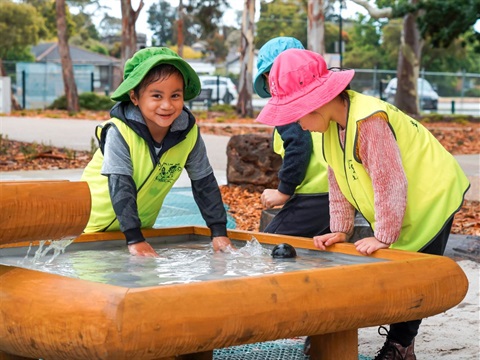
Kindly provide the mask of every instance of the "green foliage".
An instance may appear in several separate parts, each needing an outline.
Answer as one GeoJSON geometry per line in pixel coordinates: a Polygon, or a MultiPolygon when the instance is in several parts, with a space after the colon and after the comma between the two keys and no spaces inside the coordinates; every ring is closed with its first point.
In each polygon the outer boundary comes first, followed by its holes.
{"type": "Polygon", "coordinates": [[[74,22],[78,33],[82,40],[87,41],[92,40],[99,41],[100,39],[99,33],[92,21],[91,17],[85,13],[81,12],[75,15],[72,15],[72,19],[74,22]]]}
{"type": "Polygon", "coordinates": [[[471,115],[457,114],[450,114],[446,115],[440,114],[425,114],[420,116],[417,120],[423,123],[447,122],[453,123],[464,124],[477,121],[475,117],[471,115]]]}
{"type": "Polygon", "coordinates": [[[159,1],[159,3],[153,3],[148,10],[148,18],[147,22],[151,31],[153,31],[152,42],[155,46],[165,46],[172,43],[173,33],[173,29],[176,23],[175,20],[176,13],[176,9],[171,6],[169,2],[165,1],[159,1]]]}
{"type": "Polygon", "coordinates": [[[397,67],[400,44],[401,44],[401,33],[403,29],[403,19],[392,19],[382,27],[382,38],[381,47],[382,51],[384,68],[387,69],[394,69],[397,67]]]}
{"type": "MultiPolygon", "coordinates": [[[[51,39],[57,37],[57,23],[56,2],[51,0],[27,0],[26,2],[34,6],[37,10],[43,19],[45,23],[47,30],[47,34],[42,37],[45,39],[51,39]]],[[[69,10],[68,5],[66,5],[66,15],[67,33],[68,37],[73,36],[76,32],[76,25],[71,14],[69,10]]]]}
{"type": "Polygon", "coordinates": [[[461,1],[455,0],[438,0],[434,1],[431,0],[427,1],[420,1],[418,7],[422,15],[417,18],[418,26],[423,38],[429,38],[434,47],[447,47],[457,38],[471,28],[480,17],[480,1],[476,0],[465,0],[461,1]]]}
{"type": "Polygon", "coordinates": [[[11,58],[14,52],[22,53],[31,45],[37,44],[40,38],[47,33],[43,19],[32,5],[22,3],[18,4],[8,0],[2,0],[0,3],[0,35],[0,58],[5,59],[8,53],[11,58]]]}
{"type": "MultiPolygon", "coordinates": [[[[421,67],[429,71],[442,72],[458,72],[463,71],[475,73],[480,73],[480,63],[478,57],[472,44],[469,43],[464,39],[470,35],[467,33],[455,40],[446,48],[437,48],[427,41],[423,49],[422,56],[422,63],[421,67]]],[[[461,86],[457,86],[457,79],[452,77],[437,77],[435,82],[439,92],[444,96],[457,96],[461,95],[461,86]]]]}
{"type": "Polygon", "coordinates": [[[26,62],[34,62],[35,58],[31,51],[31,49],[28,45],[28,47],[18,48],[8,50],[3,60],[23,61],[26,62]]]}
{"type": "Polygon", "coordinates": [[[296,0],[274,0],[269,3],[262,1],[260,8],[260,18],[256,25],[256,32],[255,45],[257,49],[261,48],[267,41],[274,37],[281,36],[291,36],[297,38],[306,48],[307,44],[307,10],[304,2],[296,0]]]}
{"type": "Polygon", "coordinates": [[[231,105],[225,104],[215,104],[217,105],[213,105],[210,110],[216,112],[220,112],[224,113],[226,117],[230,116],[234,117],[235,115],[235,107],[231,105]]]}
{"type": "Polygon", "coordinates": [[[100,33],[104,36],[112,36],[121,35],[122,27],[122,22],[120,18],[113,17],[108,15],[109,14],[104,14],[104,16],[100,23],[100,33]]]}
{"type": "Polygon", "coordinates": [[[470,88],[472,89],[468,89],[465,93],[465,96],[470,97],[480,97],[480,88],[470,88]]]}
{"type": "MultiPolygon", "coordinates": [[[[79,104],[81,109],[92,110],[110,110],[115,103],[109,97],[104,95],[100,95],[90,92],[86,92],[79,95],[79,104]]],[[[65,95],[63,95],[55,100],[48,108],[52,109],[67,110],[67,103],[65,95]]]]}
{"type": "Polygon", "coordinates": [[[204,40],[210,38],[216,33],[225,9],[229,7],[228,0],[189,0],[185,7],[186,12],[192,16],[194,20],[194,23],[200,25],[201,30],[200,39],[204,40]]]}
{"type": "Polygon", "coordinates": [[[84,39],[83,40],[81,36],[75,36],[70,39],[69,44],[83,48],[93,52],[108,56],[109,56],[109,51],[107,47],[105,45],[98,41],[93,39],[88,38],[84,39]]]}
{"type": "Polygon", "coordinates": [[[348,40],[344,57],[344,66],[351,68],[366,68],[389,69],[393,69],[397,66],[398,52],[400,42],[401,22],[395,18],[389,22],[376,20],[360,15],[353,23],[353,25],[346,28],[348,35],[348,40]]]}
{"type": "MultiPolygon", "coordinates": [[[[224,0],[213,0],[207,1],[191,0],[183,2],[184,8],[182,17],[183,25],[183,41],[185,45],[190,46],[196,42],[201,41],[206,45],[206,51],[202,54],[202,58],[207,53],[213,53],[217,60],[223,60],[228,53],[228,49],[225,43],[225,36],[219,32],[219,25],[225,9],[228,5],[228,1],[224,0]]],[[[178,7],[172,7],[169,2],[162,0],[157,3],[152,4],[148,11],[148,21],[149,27],[154,33],[152,39],[152,46],[171,46],[177,43],[178,37],[178,29],[177,25],[178,7]]]]}

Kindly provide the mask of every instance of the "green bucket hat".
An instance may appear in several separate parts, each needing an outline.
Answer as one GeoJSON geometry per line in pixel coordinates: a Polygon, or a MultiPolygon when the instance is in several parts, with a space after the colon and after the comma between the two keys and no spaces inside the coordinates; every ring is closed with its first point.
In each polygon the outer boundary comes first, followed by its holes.
{"type": "Polygon", "coordinates": [[[115,101],[130,101],[129,91],[135,88],[153,67],[160,64],[169,64],[175,66],[183,75],[185,85],[184,94],[184,100],[188,101],[198,96],[201,90],[201,86],[199,78],[197,74],[192,67],[175,52],[165,47],[152,47],[139,50],[125,64],[123,81],[110,97],[115,101]]]}

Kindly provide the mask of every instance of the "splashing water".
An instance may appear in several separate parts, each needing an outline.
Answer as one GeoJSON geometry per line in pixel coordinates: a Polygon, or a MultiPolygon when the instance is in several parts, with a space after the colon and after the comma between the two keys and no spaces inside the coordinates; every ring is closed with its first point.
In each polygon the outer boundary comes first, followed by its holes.
{"type": "Polygon", "coordinates": [[[28,257],[32,246],[31,242],[30,244],[27,253],[22,262],[30,261],[32,263],[43,264],[41,263],[49,264],[53,262],[59,255],[64,253],[68,245],[69,245],[73,242],[75,238],[70,239],[56,240],[55,241],[49,240],[45,240],[39,241],[39,246],[34,255],[30,260],[28,257]],[[53,250],[53,253],[50,259],[46,260],[45,259],[47,255],[50,250],[53,250]]]}
{"type": "Polygon", "coordinates": [[[22,267],[69,277],[127,287],[141,287],[198,282],[219,279],[255,276],[335,266],[346,264],[363,263],[367,261],[383,261],[378,259],[367,260],[363,257],[303,249],[297,249],[297,257],[290,259],[274,259],[271,255],[272,245],[259,243],[253,236],[249,242],[232,241],[236,247],[223,252],[214,252],[211,242],[207,238],[158,244],[153,240],[148,240],[160,256],[159,258],[151,258],[131,256],[123,241],[115,241],[73,244],[67,249],[73,240],[69,239],[59,241],[41,242],[33,257],[29,257],[32,247],[28,247],[27,256],[19,255],[8,256],[9,251],[24,254],[20,249],[5,249],[0,258],[0,264],[22,267]],[[52,256],[47,255],[53,250],[52,256]]]}

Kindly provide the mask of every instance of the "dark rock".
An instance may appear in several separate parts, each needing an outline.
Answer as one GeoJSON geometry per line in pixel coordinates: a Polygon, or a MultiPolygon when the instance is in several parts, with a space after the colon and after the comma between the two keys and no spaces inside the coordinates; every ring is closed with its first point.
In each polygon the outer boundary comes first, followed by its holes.
{"type": "Polygon", "coordinates": [[[240,135],[232,136],[227,146],[227,180],[228,184],[239,185],[252,185],[258,188],[277,188],[278,184],[278,172],[282,163],[282,158],[277,154],[273,152],[272,145],[272,136],[264,134],[246,134],[240,135]]]}

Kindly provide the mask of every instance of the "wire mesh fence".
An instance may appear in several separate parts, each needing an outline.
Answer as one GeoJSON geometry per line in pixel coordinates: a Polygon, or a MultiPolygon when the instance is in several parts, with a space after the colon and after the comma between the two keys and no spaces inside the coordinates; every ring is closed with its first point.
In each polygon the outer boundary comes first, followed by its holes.
{"type": "MultiPolygon", "coordinates": [[[[459,72],[455,73],[421,71],[419,78],[423,80],[417,86],[419,109],[423,112],[435,112],[445,114],[464,114],[480,116],[480,74],[476,73],[459,72]]],[[[19,104],[26,109],[45,109],[56,99],[64,94],[61,65],[57,63],[38,63],[10,62],[4,61],[4,67],[7,74],[11,79],[12,92],[19,104]]],[[[118,66],[111,65],[102,67],[94,64],[75,64],[74,69],[74,76],[79,94],[90,91],[107,95],[115,88],[114,84],[119,82],[115,74],[119,72],[118,66]]],[[[389,83],[396,77],[396,70],[362,69],[355,69],[356,74],[351,84],[352,89],[370,95],[378,97],[393,103],[394,95],[389,87],[389,83]]]]}

